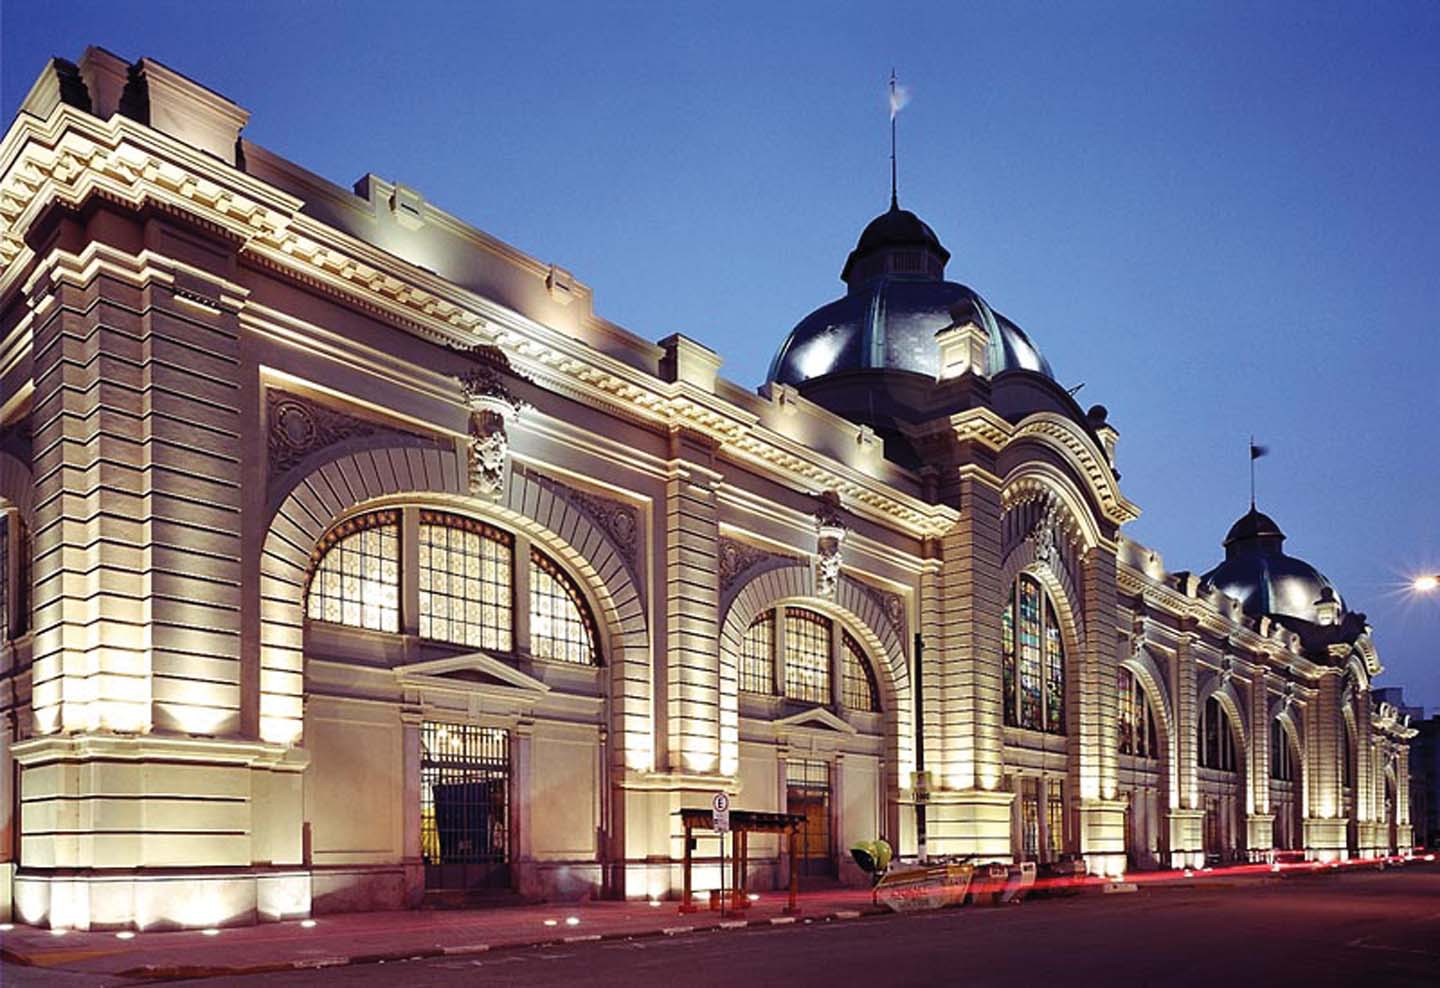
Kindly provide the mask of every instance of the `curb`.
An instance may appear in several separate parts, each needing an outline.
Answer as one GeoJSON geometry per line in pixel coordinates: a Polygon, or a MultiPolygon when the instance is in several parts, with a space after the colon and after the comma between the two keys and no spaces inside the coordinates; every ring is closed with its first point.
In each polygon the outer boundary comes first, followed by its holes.
{"type": "MultiPolygon", "coordinates": [[[[538,940],[518,940],[506,942],[415,948],[384,952],[302,959],[293,961],[228,966],[214,965],[145,965],[116,972],[113,976],[154,982],[283,972],[356,965],[393,963],[449,956],[475,955],[499,950],[552,947],[579,943],[642,939],[710,932],[792,925],[801,922],[848,920],[888,914],[882,910],[872,908],[864,910],[846,909],[810,917],[782,916],[763,919],[716,920],[692,925],[554,937],[538,940]]],[[[6,948],[1,948],[6,960],[20,965],[33,966],[35,962],[6,948]]]]}

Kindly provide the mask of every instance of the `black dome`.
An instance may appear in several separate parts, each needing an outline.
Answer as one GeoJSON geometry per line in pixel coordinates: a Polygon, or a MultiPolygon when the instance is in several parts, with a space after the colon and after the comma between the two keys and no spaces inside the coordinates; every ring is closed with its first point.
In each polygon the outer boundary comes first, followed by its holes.
{"type": "Polygon", "coordinates": [[[851,275],[858,261],[887,248],[919,248],[937,255],[941,269],[948,261],[951,255],[943,246],[932,229],[914,213],[898,208],[898,202],[892,200],[891,209],[871,221],[862,232],[855,248],[849,255],[842,273],[842,280],[850,281],[851,275]]]}
{"type": "Polygon", "coordinates": [[[1283,552],[1284,535],[1274,520],[1253,508],[1232,526],[1224,540],[1226,559],[1202,577],[1205,583],[1240,601],[1247,615],[1293,618],[1313,624],[1321,624],[1317,603],[1333,600],[1344,611],[1343,601],[1329,580],[1310,564],[1283,552]]]}
{"type": "Polygon", "coordinates": [[[1029,370],[1054,379],[1048,363],[1018,326],[991,308],[980,295],[964,285],[944,280],[944,270],[950,256],[928,224],[892,200],[891,208],[866,225],[841,274],[848,287],[846,295],[815,310],[797,324],[776,353],[767,379],[797,386],[809,380],[847,371],[870,370],[903,370],[934,378],[939,374],[939,354],[934,335],[954,323],[957,306],[986,329],[989,337],[988,375],[1011,369],[1029,370]]]}

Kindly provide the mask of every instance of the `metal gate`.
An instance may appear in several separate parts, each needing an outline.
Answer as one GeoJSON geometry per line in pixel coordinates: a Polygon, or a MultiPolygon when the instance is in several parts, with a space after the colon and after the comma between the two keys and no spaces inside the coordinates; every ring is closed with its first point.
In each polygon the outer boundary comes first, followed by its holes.
{"type": "Polygon", "coordinates": [[[508,732],[501,729],[423,721],[421,728],[421,843],[426,889],[462,890],[509,886],[510,796],[510,772],[508,732]]]}
{"type": "Polygon", "coordinates": [[[839,873],[831,844],[830,822],[831,818],[831,789],[829,763],[822,761],[792,759],[787,762],[787,812],[804,815],[805,821],[799,832],[798,849],[798,872],[805,876],[835,876],[839,873]]]}

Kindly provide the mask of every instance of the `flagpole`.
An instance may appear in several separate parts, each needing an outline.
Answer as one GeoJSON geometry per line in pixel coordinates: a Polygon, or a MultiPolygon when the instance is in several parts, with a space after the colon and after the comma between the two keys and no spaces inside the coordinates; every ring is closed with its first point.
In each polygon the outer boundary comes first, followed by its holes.
{"type": "Polygon", "coordinates": [[[896,151],[896,119],[897,115],[896,106],[896,75],[893,67],[889,85],[890,91],[890,109],[892,194],[891,209],[898,208],[898,193],[896,151]]]}
{"type": "Polygon", "coordinates": [[[1250,507],[1253,512],[1256,506],[1255,491],[1255,459],[1256,461],[1254,437],[1252,433],[1250,437],[1249,448],[1250,480],[1250,507]]]}

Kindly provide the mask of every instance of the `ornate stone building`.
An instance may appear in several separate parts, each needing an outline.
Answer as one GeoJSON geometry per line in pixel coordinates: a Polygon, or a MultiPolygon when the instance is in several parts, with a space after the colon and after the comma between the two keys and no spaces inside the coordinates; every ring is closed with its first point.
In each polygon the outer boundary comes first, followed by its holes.
{"type": "MultiPolygon", "coordinates": [[[[679,886],[679,811],[727,790],[736,808],[803,813],[802,868],[809,875],[855,881],[846,846],[881,834],[913,856],[922,811],[929,854],[1081,861],[1093,873],[1264,857],[1281,848],[1323,860],[1407,848],[1406,722],[1369,695],[1380,665],[1366,625],[1315,570],[1283,554],[1278,527],[1253,511],[1225,539],[1225,561],[1205,575],[1167,571],[1156,553],[1121,534],[1138,511],[1118,486],[1115,431],[1103,408],[1079,409],[1026,335],[968,288],[943,280],[949,256],[929,227],[896,204],[870,224],[844,266],[845,295],[799,323],[757,393],[724,379],[719,355],[680,335],[651,344],[598,317],[582,282],[449,216],[413,189],[369,175],[343,190],[241,137],[246,110],[161,65],[90,48],[78,64],[51,62],[0,143],[0,607],[3,740],[0,897],[22,922],[73,927],[207,925],[409,904],[496,887],[545,896],[668,896],[679,886]]],[[[753,882],[763,888],[789,865],[780,846],[752,842],[753,882]]]]}

